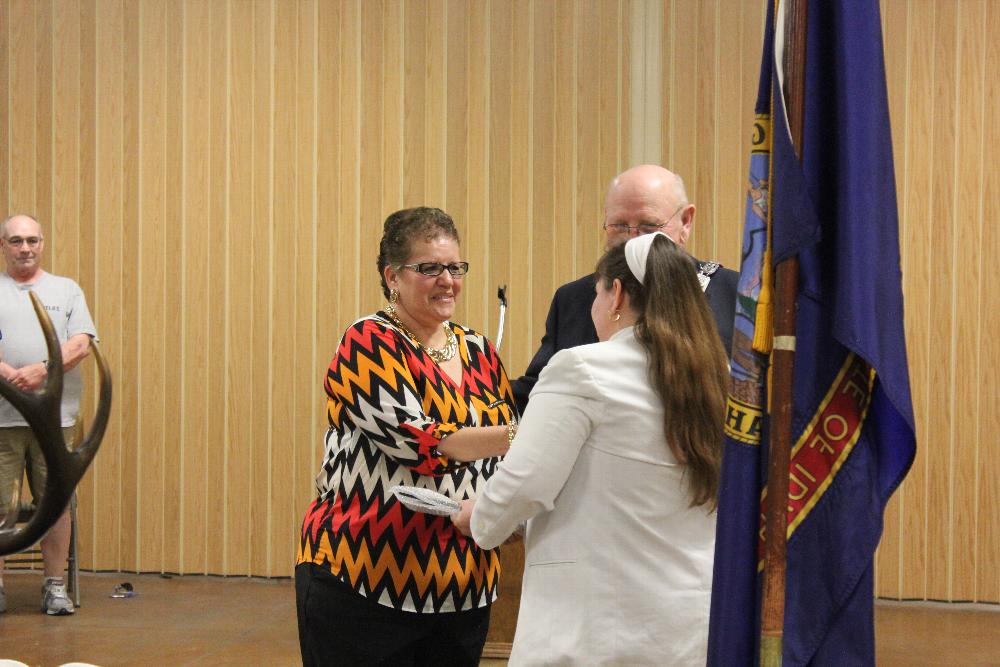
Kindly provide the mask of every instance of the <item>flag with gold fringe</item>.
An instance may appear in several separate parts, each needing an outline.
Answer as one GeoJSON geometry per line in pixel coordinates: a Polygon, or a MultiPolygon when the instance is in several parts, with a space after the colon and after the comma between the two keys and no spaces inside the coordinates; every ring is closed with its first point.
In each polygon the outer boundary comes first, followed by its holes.
{"type": "Polygon", "coordinates": [[[775,37],[774,6],[769,3],[751,159],[719,508],[709,647],[710,665],[753,665],[758,659],[762,525],[768,437],[767,398],[770,278],[774,265],[796,254],[800,263],[793,398],[783,665],[874,665],[873,566],[886,503],[908,470],[916,451],[904,336],[896,202],[878,0],[831,0],[809,3],[802,159],[796,157],[788,127],[780,66],[781,36],[775,37]]]}

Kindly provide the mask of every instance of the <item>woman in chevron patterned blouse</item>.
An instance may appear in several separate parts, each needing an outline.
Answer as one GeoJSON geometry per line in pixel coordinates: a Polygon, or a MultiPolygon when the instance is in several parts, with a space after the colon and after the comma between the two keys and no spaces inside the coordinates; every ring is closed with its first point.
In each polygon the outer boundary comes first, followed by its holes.
{"type": "Polygon", "coordinates": [[[325,458],[317,480],[318,497],[307,510],[301,531],[296,570],[296,596],[301,649],[304,665],[477,665],[487,634],[490,606],[496,597],[500,570],[497,549],[482,549],[460,533],[447,518],[414,512],[400,504],[389,489],[402,485],[431,489],[456,500],[469,499],[493,472],[515,434],[515,405],[509,381],[495,348],[482,334],[450,321],[469,266],[461,258],[458,233],[450,216],[438,209],[421,207],[399,211],[386,218],[377,264],[383,292],[390,304],[381,311],[357,320],[345,333],[324,382],[330,427],[325,436],[325,458]]]}

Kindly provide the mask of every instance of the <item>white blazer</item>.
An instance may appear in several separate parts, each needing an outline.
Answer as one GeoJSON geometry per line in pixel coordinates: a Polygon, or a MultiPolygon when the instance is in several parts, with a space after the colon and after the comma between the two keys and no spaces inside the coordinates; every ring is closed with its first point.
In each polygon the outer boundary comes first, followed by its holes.
{"type": "Polygon", "coordinates": [[[647,354],[628,327],[604,342],[557,352],[540,376],[510,452],[480,494],[470,522],[475,540],[487,549],[501,543],[526,519],[525,573],[510,665],[705,665],[716,521],[705,507],[692,508],[683,472],[665,442],[662,404],[649,380],[647,354]]]}

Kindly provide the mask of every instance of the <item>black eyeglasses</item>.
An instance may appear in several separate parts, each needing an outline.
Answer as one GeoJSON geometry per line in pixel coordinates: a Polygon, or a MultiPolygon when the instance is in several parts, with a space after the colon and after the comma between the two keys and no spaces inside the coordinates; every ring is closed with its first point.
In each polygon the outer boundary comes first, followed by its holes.
{"type": "Polygon", "coordinates": [[[400,265],[400,268],[409,268],[425,276],[434,277],[440,276],[446,269],[452,277],[463,277],[469,270],[469,266],[468,262],[458,262],[446,264],[431,262],[423,262],[421,263],[400,265]]]}

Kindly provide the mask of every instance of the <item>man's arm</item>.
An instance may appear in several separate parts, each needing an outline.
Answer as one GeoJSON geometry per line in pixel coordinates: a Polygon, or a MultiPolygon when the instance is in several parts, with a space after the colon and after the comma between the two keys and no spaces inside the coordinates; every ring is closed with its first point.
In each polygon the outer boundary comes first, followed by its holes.
{"type": "Polygon", "coordinates": [[[0,360],[0,377],[1,377],[9,381],[14,377],[12,376],[16,373],[16,369],[8,364],[0,360]]]}
{"type": "Polygon", "coordinates": [[[65,371],[69,371],[78,365],[81,361],[87,357],[90,351],[90,336],[84,332],[70,337],[61,347],[63,366],[65,371]]]}
{"type": "MultiPolygon", "coordinates": [[[[43,361],[14,370],[12,375],[7,378],[17,387],[25,391],[33,391],[39,388],[44,382],[47,375],[47,366],[43,361]]],[[[89,353],[89,346],[90,336],[84,333],[71,336],[61,347],[62,358],[64,371],[69,371],[80,363],[89,353]]],[[[4,369],[0,368],[0,373],[4,369]]]]}

